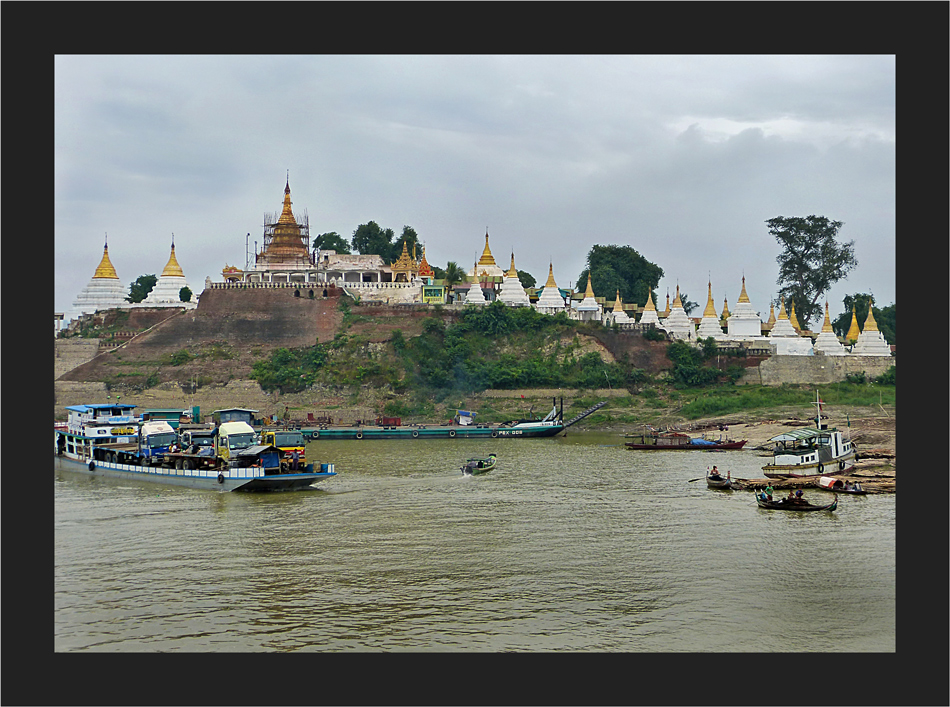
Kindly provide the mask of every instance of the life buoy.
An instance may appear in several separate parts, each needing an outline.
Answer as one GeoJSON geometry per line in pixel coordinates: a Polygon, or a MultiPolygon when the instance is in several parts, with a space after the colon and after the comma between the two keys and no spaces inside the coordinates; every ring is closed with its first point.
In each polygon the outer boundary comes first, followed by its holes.
{"type": "Polygon", "coordinates": [[[96,466],[94,461],[90,461],[88,465],[88,469],[91,471],[95,470],[96,466]]]}
{"type": "Polygon", "coordinates": [[[219,484],[223,484],[224,482],[224,477],[222,473],[219,473],[217,477],[217,480],[219,484]]]}
{"type": "Polygon", "coordinates": [[[314,431],[312,434],[312,438],[314,439],[319,438],[320,434],[320,432],[318,431],[314,431]]]}
{"type": "Polygon", "coordinates": [[[362,439],[363,437],[363,436],[362,432],[357,432],[356,435],[356,439],[362,439]]]}
{"type": "Polygon", "coordinates": [[[450,430],[449,433],[449,437],[455,437],[456,435],[456,434],[455,430],[450,430]]]}
{"type": "Polygon", "coordinates": [[[498,431],[496,430],[492,430],[491,435],[492,438],[497,438],[498,436],[498,431]]]}
{"type": "Polygon", "coordinates": [[[420,433],[416,430],[413,430],[411,434],[412,437],[414,438],[418,438],[419,434],[420,433]]]}

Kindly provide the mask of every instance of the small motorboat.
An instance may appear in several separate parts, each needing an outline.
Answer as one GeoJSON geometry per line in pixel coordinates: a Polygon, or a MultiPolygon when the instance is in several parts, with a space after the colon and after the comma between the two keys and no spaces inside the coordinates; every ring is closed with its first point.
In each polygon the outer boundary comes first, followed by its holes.
{"type": "Polygon", "coordinates": [[[757,504],[760,508],[800,512],[821,511],[835,511],[837,507],[838,502],[837,493],[832,503],[825,505],[814,505],[799,496],[772,500],[762,491],[757,491],[756,496],[757,504]]]}
{"type": "Polygon", "coordinates": [[[461,468],[462,473],[468,475],[477,475],[486,473],[494,469],[496,462],[496,454],[491,454],[486,458],[472,458],[467,460],[461,468]]]}
{"type": "Polygon", "coordinates": [[[838,493],[846,493],[856,495],[867,495],[867,491],[863,488],[859,482],[854,482],[846,481],[832,477],[821,477],[817,488],[838,493]]]}

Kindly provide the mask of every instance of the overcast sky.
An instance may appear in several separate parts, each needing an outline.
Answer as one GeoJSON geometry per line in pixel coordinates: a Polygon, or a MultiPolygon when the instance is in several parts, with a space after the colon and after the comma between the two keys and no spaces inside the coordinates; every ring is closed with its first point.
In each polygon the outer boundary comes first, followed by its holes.
{"type": "Polygon", "coordinates": [[[110,258],[126,287],[142,274],[159,274],[168,260],[173,232],[176,255],[191,288],[200,293],[207,275],[219,282],[224,265],[245,266],[247,243],[261,245],[264,213],[279,212],[288,170],[294,210],[308,213],[312,236],[335,230],[349,241],[356,227],[371,220],[399,235],[405,224],[415,228],[433,266],[453,261],[469,269],[482,252],[486,228],[496,262],[507,269],[511,257],[543,285],[550,262],[559,287],[575,285],[592,245],[629,245],[665,271],[656,294],[661,309],[678,285],[703,311],[710,279],[716,308],[737,303],[743,274],[753,307],[766,319],[777,288],[779,246],[764,224],[770,217],[819,215],[844,222],[838,240],[854,241],[858,267],[826,295],[835,318],[847,293],[871,292],[880,307],[895,303],[895,60],[893,56],[431,56],[59,56],[55,62],[55,309],[67,312],[96,269],[107,233],[110,258]]]}

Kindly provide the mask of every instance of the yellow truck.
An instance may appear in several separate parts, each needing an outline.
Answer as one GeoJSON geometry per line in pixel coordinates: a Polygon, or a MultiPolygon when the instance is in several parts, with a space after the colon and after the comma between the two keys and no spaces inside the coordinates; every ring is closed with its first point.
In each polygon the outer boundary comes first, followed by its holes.
{"type": "Polygon", "coordinates": [[[305,445],[305,440],[302,433],[298,430],[265,430],[261,432],[260,445],[271,445],[281,450],[281,471],[294,471],[294,457],[296,452],[296,469],[302,471],[306,468],[305,445]]]}

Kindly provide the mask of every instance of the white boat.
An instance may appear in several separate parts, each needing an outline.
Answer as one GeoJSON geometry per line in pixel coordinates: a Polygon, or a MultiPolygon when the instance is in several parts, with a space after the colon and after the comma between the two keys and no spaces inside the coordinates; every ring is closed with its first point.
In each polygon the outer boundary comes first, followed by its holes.
{"type": "Polygon", "coordinates": [[[117,458],[113,445],[131,444],[136,441],[140,421],[130,414],[133,406],[115,406],[106,404],[74,406],[67,408],[70,418],[67,424],[54,426],[54,469],[100,476],[141,480],[164,484],[226,492],[235,491],[294,490],[309,488],[316,482],[336,475],[333,464],[309,465],[303,472],[281,473],[280,464],[281,450],[270,445],[253,445],[240,450],[233,450],[229,459],[218,464],[157,464],[155,459],[145,459],[153,465],[117,458]]]}
{"type": "Polygon", "coordinates": [[[770,438],[768,442],[774,445],[772,462],[762,467],[767,478],[783,478],[816,477],[848,473],[853,470],[856,457],[853,443],[843,432],[835,428],[829,428],[822,422],[820,398],[816,398],[817,411],[815,428],[802,428],[788,431],[770,438]]]}

